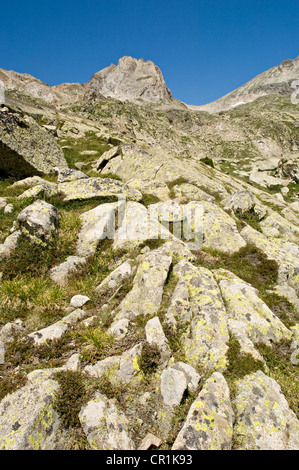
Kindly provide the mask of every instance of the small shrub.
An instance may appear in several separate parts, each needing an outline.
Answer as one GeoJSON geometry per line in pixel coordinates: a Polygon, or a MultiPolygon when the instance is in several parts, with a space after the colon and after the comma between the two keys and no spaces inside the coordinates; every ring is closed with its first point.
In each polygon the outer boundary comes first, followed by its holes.
{"type": "Polygon", "coordinates": [[[214,163],[212,159],[208,157],[203,157],[205,158],[200,159],[201,162],[207,165],[212,167],[213,169],[214,167],[214,163]]]}
{"type": "Polygon", "coordinates": [[[261,232],[259,217],[254,210],[254,207],[249,210],[244,212],[240,211],[242,210],[237,210],[235,213],[236,217],[242,221],[246,222],[248,224],[256,230],[261,232]]]}
{"type": "Polygon", "coordinates": [[[157,346],[155,345],[151,345],[150,346],[148,342],[145,342],[142,349],[138,362],[140,369],[146,376],[155,372],[158,367],[161,356],[160,352],[157,346]]]}
{"type": "Polygon", "coordinates": [[[79,427],[80,423],[78,415],[83,405],[87,399],[87,390],[84,381],[84,377],[82,373],[74,371],[60,371],[55,375],[55,379],[59,382],[60,388],[56,393],[53,407],[58,413],[61,420],[61,424],[64,428],[75,427],[79,427]]]}

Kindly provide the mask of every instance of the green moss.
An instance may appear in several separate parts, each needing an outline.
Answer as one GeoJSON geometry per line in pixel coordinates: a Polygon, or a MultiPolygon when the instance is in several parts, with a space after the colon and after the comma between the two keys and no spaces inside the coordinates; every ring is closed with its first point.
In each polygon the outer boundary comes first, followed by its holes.
{"type": "Polygon", "coordinates": [[[109,399],[116,399],[121,403],[125,389],[125,385],[112,383],[108,376],[107,375],[103,375],[102,377],[94,382],[94,385],[95,389],[104,395],[109,399]]]}
{"type": "Polygon", "coordinates": [[[150,194],[143,194],[143,197],[141,203],[142,203],[147,207],[152,204],[155,204],[161,202],[159,198],[157,196],[150,194]]]}
{"type": "Polygon", "coordinates": [[[288,328],[295,326],[295,322],[291,319],[298,317],[296,310],[292,304],[285,298],[280,296],[273,292],[266,291],[262,293],[261,298],[268,306],[272,311],[284,324],[288,328]]]}

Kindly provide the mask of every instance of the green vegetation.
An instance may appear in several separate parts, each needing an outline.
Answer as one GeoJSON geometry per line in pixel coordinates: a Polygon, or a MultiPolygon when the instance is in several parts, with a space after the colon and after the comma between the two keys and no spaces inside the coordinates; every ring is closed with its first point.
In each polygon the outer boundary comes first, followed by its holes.
{"type": "Polygon", "coordinates": [[[156,345],[151,345],[147,342],[146,341],[143,345],[142,349],[141,354],[138,360],[138,364],[141,370],[146,377],[156,371],[159,365],[160,357],[161,357],[159,349],[156,345]]]}
{"type": "Polygon", "coordinates": [[[265,371],[264,367],[264,363],[255,359],[250,354],[246,354],[241,351],[240,343],[231,333],[228,345],[229,348],[227,352],[228,365],[226,370],[224,373],[225,377],[231,385],[236,381],[246,376],[259,370],[265,371]]]}
{"type": "Polygon", "coordinates": [[[81,339],[86,341],[95,348],[99,359],[103,356],[105,350],[113,345],[114,339],[114,334],[109,334],[100,327],[97,328],[93,329],[92,328],[88,329],[83,333],[79,332],[77,334],[81,339]]]}
{"type": "Polygon", "coordinates": [[[201,162],[207,165],[212,167],[213,169],[214,167],[214,163],[212,159],[208,157],[203,157],[205,158],[200,159],[201,162]]]}
{"type": "Polygon", "coordinates": [[[61,424],[64,428],[75,427],[79,427],[80,423],[78,415],[83,405],[87,400],[88,396],[85,384],[85,378],[82,373],[73,371],[60,371],[55,375],[55,379],[59,382],[60,387],[56,394],[53,408],[59,413],[61,424]]]}
{"type": "Polygon", "coordinates": [[[155,204],[161,202],[159,198],[157,196],[150,194],[143,194],[143,196],[142,203],[147,207],[152,204],[155,204]]]}
{"type": "MultiPolygon", "coordinates": [[[[253,206],[250,210],[243,212],[241,210],[237,210],[235,213],[236,217],[242,221],[246,222],[248,224],[256,230],[261,232],[259,216],[255,211],[253,206]]],[[[244,226],[246,225],[245,223],[244,226]]]]}
{"type": "MultiPolygon", "coordinates": [[[[12,375],[10,375],[7,377],[2,377],[1,381],[0,382],[0,401],[7,395],[12,393],[14,392],[25,385],[27,380],[25,374],[23,373],[16,373],[12,375]]],[[[1,365],[0,367],[0,374],[1,372],[1,365]]]]}
{"type": "Polygon", "coordinates": [[[197,257],[195,264],[206,267],[210,269],[225,269],[231,271],[245,281],[251,284],[255,287],[262,293],[271,288],[276,283],[278,274],[278,266],[276,262],[268,259],[266,255],[254,245],[248,244],[232,255],[228,255],[217,250],[207,248],[203,248],[199,251],[195,251],[193,252],[197,257]]]}
{"type": "Polygon", "coordinates": [[[290,407],[296,414],[299,420],[299,403],[298,399],[299,395],[299,383],[298,366],[292,364],[290,359],[292,351],[290,348],[290,342],[286,341],[282,341],[281,343],[269,346],[262,344],[257,345],[257,348],[264,358],[269,369],[268,375],[280,384],[282,391],[286,398],[290,407]]]}
{"type": "Polygon", "coordinates": [[[62,148],[67,162],[70,168],[76,168],[75,163],[82,161],[86,164],[93,161],[98,159],[105,151],[109,150],[110,146],[108,145],[108,141],[104,139],[99,137],[93,132],[88,132],[84,137],[76,138],[67,137],[60,140],[60,144],[62,148]],[[93,151],[97,153],[86,154],[82,155],[82,153],[87,151],[93,151]]]}

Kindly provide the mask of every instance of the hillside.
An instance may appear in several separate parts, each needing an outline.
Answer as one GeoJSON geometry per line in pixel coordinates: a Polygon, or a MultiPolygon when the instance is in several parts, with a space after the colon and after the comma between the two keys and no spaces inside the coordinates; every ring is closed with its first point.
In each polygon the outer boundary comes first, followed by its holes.
{"type": "Polygon", "coordinates": [[[51,87],[29,75],[0,69],[0,78],[5,84],[5,104],[0,107],[0,332],[3,360],[0,366],[0,449],[102,449],[127,450],[156,448],[178,450],[299,449],[298,359],[299,327],[299,107],[291,102],[289,81],[298,77],[298,58],[267,71],[233,93],[205,107],[188,107],[174,98],[165,83],[161,71],[154,63],[125,57],[95,75],[86,84],[64,84],[51,87]],[[236,99],[245,103],[234,106],[236,99]]]}

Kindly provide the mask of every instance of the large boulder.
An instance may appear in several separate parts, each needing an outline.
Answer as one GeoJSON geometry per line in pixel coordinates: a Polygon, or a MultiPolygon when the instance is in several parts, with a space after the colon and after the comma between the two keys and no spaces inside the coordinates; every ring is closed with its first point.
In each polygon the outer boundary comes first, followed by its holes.
{"type": "Polygon", "coordinates": [[[56,207],[42,200],[38,200],[26,207],[18,216],[18,223],[20,227],[21,233],[33,243],[44,246],[53,241],[57,233],[59,218],[59,212],[56,207]]]}
{"type": "Polygon", "coordinates": [[[54,137],[45,130],[36,124],[34,120],[28,116],[24,117],[14,112],[0,112],[0,176],[12,175],[20,177],[51,173],[54,167],[68,167],[62,151],[56,142],[54,137]]]}
{"type": "Polygon", "coordinates": [[[65,201],[90,199],[97,198],[126,198],[130,200],[139,201],[142,199],[142,195],[138,190],[132,189],[123,183],[121,181],[109,178],[81,178],[70,181],[59,183],[58,189],[63,195],[65,201]]]}

